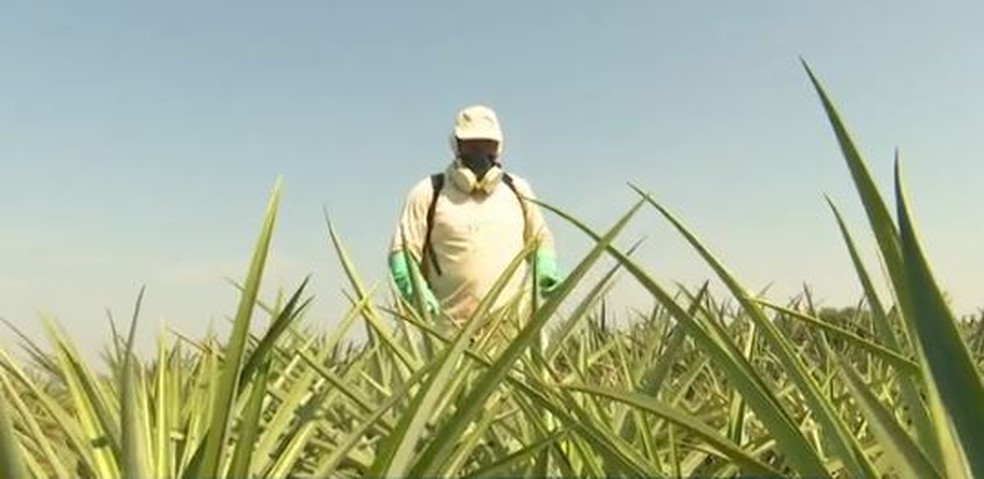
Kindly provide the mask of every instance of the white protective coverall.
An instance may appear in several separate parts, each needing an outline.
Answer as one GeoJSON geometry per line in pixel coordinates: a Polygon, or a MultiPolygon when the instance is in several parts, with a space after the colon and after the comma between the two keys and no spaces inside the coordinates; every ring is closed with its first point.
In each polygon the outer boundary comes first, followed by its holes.
{"type": "MultiPolygon", "coordinates": [[[[460,165],[453,161],[445,172],[445,183],[436,201],[430,241],[441,272],[439,276],[430,265],[420,266],[427,284],[440,303],[440,312],[458,326],[469,318],[481,300],[502,275],[509,264],[522,250],[527,239],[537,243],[537,257],[553,261],[555,248],[553,236],[538,206],[528,201],[523,205],[515,192],[501,179],[502,171],[486,174],[482,185],[475,185],[474,178],[463,177],[460,165]]],[[[425,258],[423,247],[427,231],[427,215],[433,196],[432,182],[429,177],[416,182],[408,194],[390,245],[390,254],[406,251],[416,259],[425,258]]],[[[457,158],[457,139],[484,138],[497,140],[501,152],[502,136],[495,113],[483,105],[460,110],[451,139],[452,150],[457,158]]],[[[504,306],[519,295],[528,292],[531,285],[529,264],[524,262],[493,306],[492,310],[504,306]]],[[[517,193],[525,198],[536,199],[528,181],[510,172],[517,193]]]]}

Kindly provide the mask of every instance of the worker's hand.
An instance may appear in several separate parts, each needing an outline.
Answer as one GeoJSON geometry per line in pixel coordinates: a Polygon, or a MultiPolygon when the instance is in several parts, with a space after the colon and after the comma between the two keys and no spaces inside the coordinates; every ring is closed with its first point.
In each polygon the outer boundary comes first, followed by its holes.
{"type": "MultiPolygon", "coordinates": [[[[412,304],[416,304],[416,299],[413,287],[410,270],[416,266],[403,250],[390,255],[389,264],[390,271],[399,292],[403,299],[412,304]]],[[[423,279],[419,278],[423,291],[424,305],[431,315],[436,315],[440,309],[440,304],[433,292],[427,286],[423,279]]]]}
{"type": "Polygon", "coordinates": [[[432,317],[437,316],[440,310],[440,304],[438,300],[430,288],[424,287],[423,289],[425,306],[427,307],[429,313],[432,317]]]}
{"type": "Polygon", "coordinates": [[[562,281],[560,277],[556,275],[541,275],[538,283],[541,293],[544,297],[548,297],[552,295],[560,285],[562,281]]]}
{"type": "Polygon", "coordinates": [[[544,297],[550,296],[557,288],[561,283],[561,279],[559,273],[555,254],[551,251],[547,250],[537,250],[535,257],[535,265],[537,286],[544,297]]]}

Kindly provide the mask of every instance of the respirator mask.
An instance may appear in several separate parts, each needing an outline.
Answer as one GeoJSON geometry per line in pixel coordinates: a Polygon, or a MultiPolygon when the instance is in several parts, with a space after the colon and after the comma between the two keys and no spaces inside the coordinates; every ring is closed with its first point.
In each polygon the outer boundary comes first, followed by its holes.
{"type": "Polygon", "coordinates": [[[455,185],[464,192],[471,194],[480,192],[486,194],[492,193],[502,177],[503,172],[498,164],[496,155],[469,154],[471,155],[459,155],[449,171],[450,176],[455,185]]]}
{"type": "Polygon", "coordinates": [[[485,177],[488,171],[496,165],[496,159],[495,155],[485,154],[463,154],[459,156],[459,164],[473,173],[477,181],[481,182],[485,177]]]}

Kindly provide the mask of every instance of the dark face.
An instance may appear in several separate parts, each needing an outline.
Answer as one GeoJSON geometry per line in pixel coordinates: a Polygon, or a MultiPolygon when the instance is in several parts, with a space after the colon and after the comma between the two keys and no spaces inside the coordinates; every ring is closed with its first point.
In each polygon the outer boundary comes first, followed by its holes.
{"type": "Polygon", "coordinates": [[[462,157],[471,156],[495,156],[497,151],[498,143],[493,140],[458,140],[458,150],[462,157]]]}

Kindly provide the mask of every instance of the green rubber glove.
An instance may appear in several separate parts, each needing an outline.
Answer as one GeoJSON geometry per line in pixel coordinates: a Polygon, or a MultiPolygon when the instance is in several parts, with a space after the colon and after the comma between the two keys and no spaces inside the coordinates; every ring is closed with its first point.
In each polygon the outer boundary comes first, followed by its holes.
{"type": "MultiPolygon", "coordinates": [[[[388,261],[390,272],[399,292],[404,299],[412,304],[415,304],[415,298],[410,270],[410,265],[416,266],[403,250],[391,254],[388,261]]],[[[423,287],[423,295],[425,304],[431,314],[434,315],[440,310],[439,302],[433,292],[426,285],[422,277],[420,280],[423,287]]]]}
{"type": "Polygon", "coordinates": [[[423,290],[425,303],[431,316],[437,316],[440,310],[440,305],[438,300],[435,295],[430,289],[425,287],[423,290]]]}
{"type": "Polygon", "coordinates": [[[536,251],[534,259],[537,277],[536,278],[537,285],[542,295],[548,296],[554,292],[561,282],[561,278],[559,272],[555,252],[545,249],[541,249],[536,251]]]}

